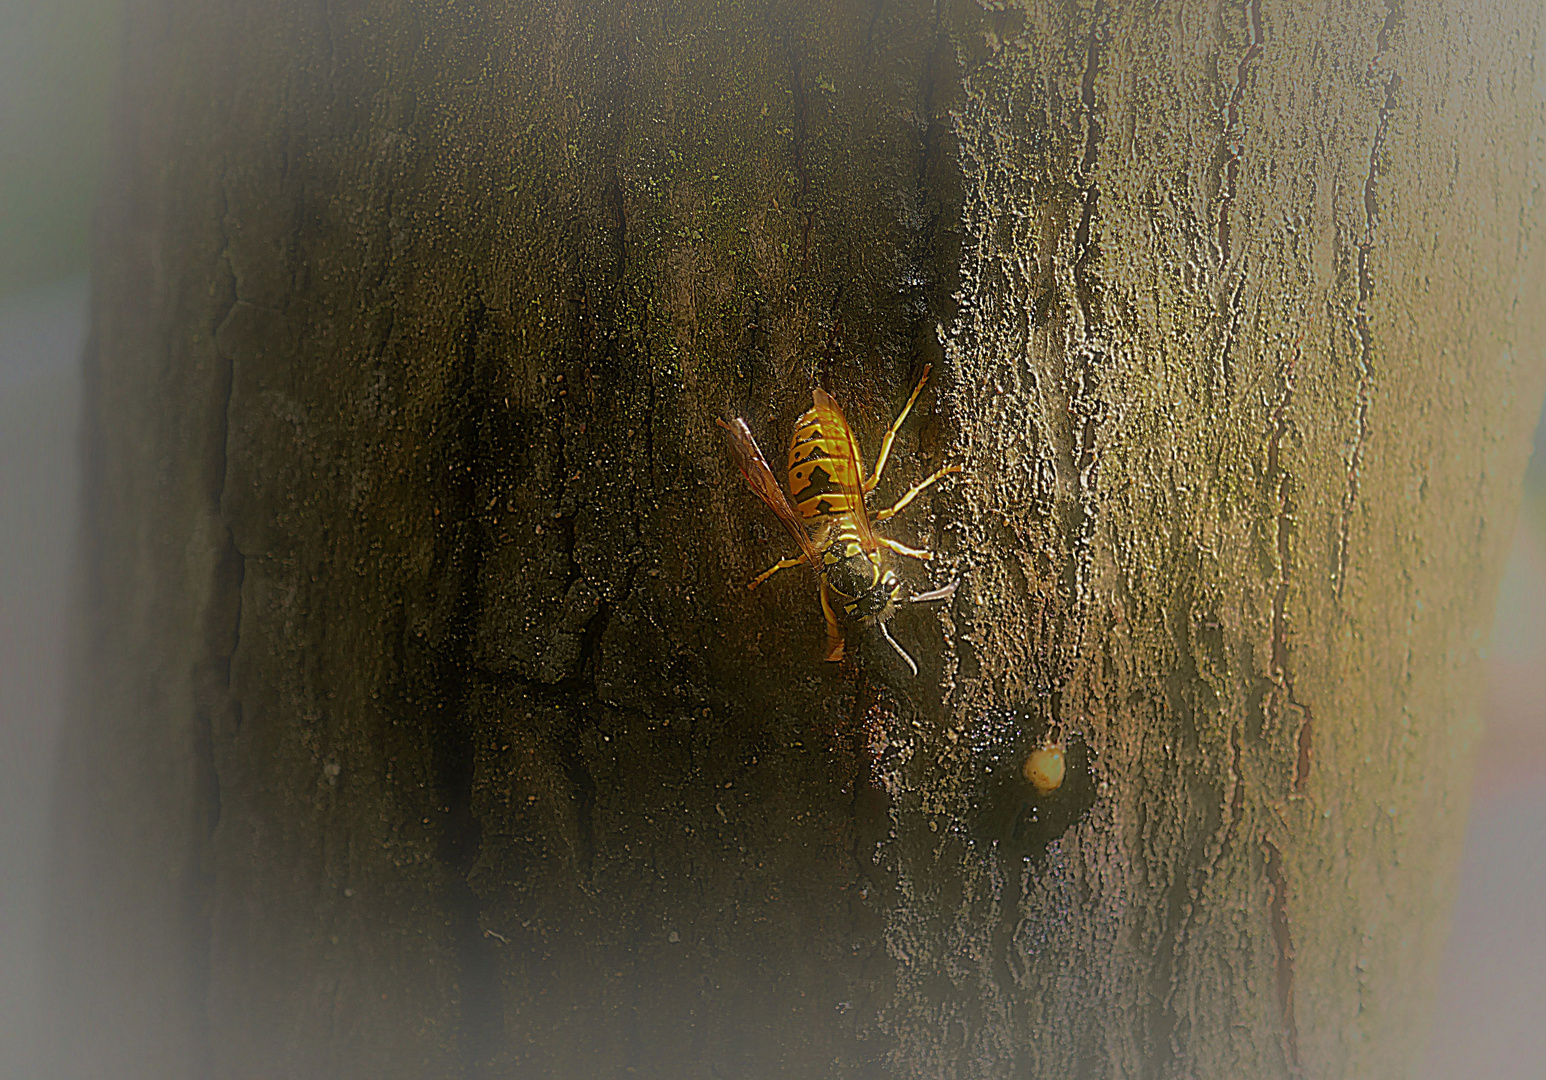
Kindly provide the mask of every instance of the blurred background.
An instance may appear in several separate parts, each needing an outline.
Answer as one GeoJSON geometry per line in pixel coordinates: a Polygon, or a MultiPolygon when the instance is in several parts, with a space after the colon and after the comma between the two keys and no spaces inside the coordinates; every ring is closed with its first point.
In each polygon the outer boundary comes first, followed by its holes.
{"type": "Polygon", "coordinates": [[[1546,420],[1537,427],[1518,524],[1501,583],[1487,656],[1488,684],[1483,710],[1485,727],[1478,758],[1457,896],[1427,1060],[1421,1080],[1453,1080],[1458,1077],[1517,1080],[1546,1076],[1546,920],[1541,909],[1546,893],[1546,420]]]}
{"type": "Polygon", "coordinates": [[[50,798],[64,684],[63,643],[77,509],[80,365],[86,318],[89,237],[117,69],[119,4],[110,0],[0,0],[0,1080],[21,1080],[39,1075],[34,1039],[50,798]]]}
{"type": "MultiPolygon", "coordinates": [[[[118,5],[112,0],[0,0],[0,1080],[24,1080],[41,1071],[29,1034],[34,1031],[53,764],[65,685],[64,638],[77,514],[80,359],[86,330],[90,225],[110,122],[119,33],[118,5]]],[[[1546,1075],[1546,837],[1546,432],[1539,428],[1516,536],[1504,575],[1490,649],[1486,720],[1434,1036],[1421,1080],[1512,1080],[1546,1075]]]]}

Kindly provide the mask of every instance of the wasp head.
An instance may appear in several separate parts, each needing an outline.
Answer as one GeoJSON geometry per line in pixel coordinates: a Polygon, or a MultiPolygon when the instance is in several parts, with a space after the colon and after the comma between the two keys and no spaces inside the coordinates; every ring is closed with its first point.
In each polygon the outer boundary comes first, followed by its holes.
{"type": "Polygon", "coordinates": [[[865,552],[857,542],[841,539],[828,547],[824,555],[825,572],[828,584],[847,619],[854,622],[871,623],[888,617],[902,593],[902,586],[894,571],[881,565],[879,552],[865,552]]]}

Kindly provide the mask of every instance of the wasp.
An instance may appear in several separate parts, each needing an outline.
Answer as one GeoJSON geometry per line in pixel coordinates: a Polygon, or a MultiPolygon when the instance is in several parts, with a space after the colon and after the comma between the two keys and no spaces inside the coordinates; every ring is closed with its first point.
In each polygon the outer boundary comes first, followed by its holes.
{"type": "MultiPolygon", "coordinates": [[[[875,625],[916,676],[918,667],[885,626],[905,591],[885,552],[922,560],[933,557],[930,551],[913,548],[875,532],[864,498],[879,485],[896,435],[927,381],[931,366],[926,365],[918,384],[885,435],[872,473],[867,477],[855,435],[836,400],[819,387],[813,390],[813,406],[797,420],[788,452],[788,497],[779,485],[743,419],[716,421],[727,433],[732,454],[749,487],[771,509],[800,548],[800,555],[780,560],[748,584],[752,590],[780,571],[807,563],[817,574],[827,633],[826,661],[840,661],[845,651],[843,624],[875,625]]],[[[924,491],[946,476],[963,471],[960,465],[945,465],[909,489],[894,505],[875,514],[872,521],[883,522],[903,511],[924,491]]],[[[942,599],[954,593],[954,584],[910,598],[915,602],[942,599]]]]}

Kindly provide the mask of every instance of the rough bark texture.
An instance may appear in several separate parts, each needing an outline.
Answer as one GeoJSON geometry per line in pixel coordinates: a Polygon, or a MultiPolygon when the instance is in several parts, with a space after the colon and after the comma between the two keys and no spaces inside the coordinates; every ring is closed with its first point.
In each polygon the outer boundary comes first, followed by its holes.
{"type": "Polygon", "coordinates": [[[61,1072],[74,1076],[1154,1076],[1400,1076],[1421,1049],[1464,807],[1481,645],[1541,392],[1541,14],[1533,5],[1387,4],[544,4],[142,3],[132,4],[127,103],[99,238],[82,647],[61,798],[56,910],[61,1072]],[[843,402],[869,455],[925,361],[936,370],[881,494],[948,460],[968,469],[887,528],[940,557],[900,568],[917,589],[961,579],[947,607],[905,609],[892,627],[924,669],[911,681],[861,634],[849,663],[824,665],[816,591],[799,572],[744,590],[789,544],[737,476],[712,420],[743,414],[775,460],[817,382],[843,402]],[[1037,802],[1015,770],[1051,727],[1073,738],[1063,795],[1037,802]]]}

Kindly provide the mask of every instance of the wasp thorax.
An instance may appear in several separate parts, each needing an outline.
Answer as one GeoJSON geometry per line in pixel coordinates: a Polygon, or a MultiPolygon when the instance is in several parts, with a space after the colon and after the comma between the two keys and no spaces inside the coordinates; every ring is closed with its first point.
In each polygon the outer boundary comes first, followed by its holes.
{"type": "Polygon", "coordinates": [[[1048,742],[1029,755],[1022,768],[1022,773],[1037,791],[1047,795],[1061,786],[1065,772],[1065,748],[1061,742],[1054,743],[1048,742]]]}

